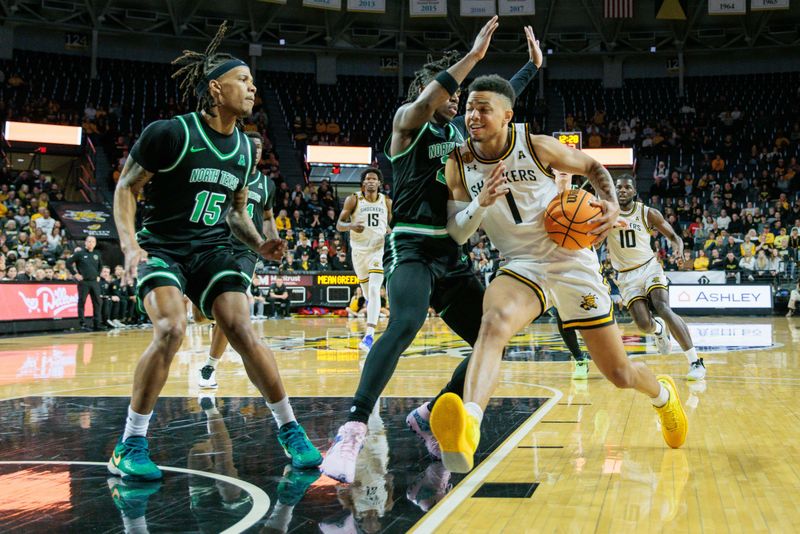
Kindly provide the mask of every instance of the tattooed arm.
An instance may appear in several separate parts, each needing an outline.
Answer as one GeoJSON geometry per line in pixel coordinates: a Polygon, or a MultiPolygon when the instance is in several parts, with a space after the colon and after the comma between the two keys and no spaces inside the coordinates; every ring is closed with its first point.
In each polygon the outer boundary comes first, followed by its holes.
{"type": "Polygon", "coordinates": [[[121,249],[125,257],[125,277],[131,281],[137,277],[138,265],[147,260],[147,253],[139,247],[135,234],[136,198],[146,183],[152,178],[153,174],[129,157],[126,162],[114,195],[114,219],[119,236],[121,249]]]}
{"type": "Polygon", "coordinates": [[[586,176],[601,201],[592,203],[601,208],[603,214],[589,222],[598,226],[589,233],[598,236],[595,243],[601,242],[608,234],[616,223],[620,210],[615,188],[611,175],[601,164],[581,151],[566,147],[550,136],[532,135],[531,140],[541,161],[544,165],[559,169],[561,171],[586,176]]]}
{"type": "MultiPolygon", "coordinates": [[[[236,238],[266,259],[271,260],[279,260],[283,254],[284,244],[282,240],[278,238],[264,240],[259,234],[246,210],[247,205],[248,191],[247,187],[235,192],[234,193],[233,202],[226,218],[226,220],[236,238]]],[[[272,224],[274,227],[274,220],[272,224]]]]}
{"type": "Polygon", "coordinates": [[[226,220],[232,232],[237,239],[253,250],[258,252],[264,241],[259,234],[246,210],[248,195],[248,188],[245,187],[233,193],[233,202],[229,210],[226,220]]]}

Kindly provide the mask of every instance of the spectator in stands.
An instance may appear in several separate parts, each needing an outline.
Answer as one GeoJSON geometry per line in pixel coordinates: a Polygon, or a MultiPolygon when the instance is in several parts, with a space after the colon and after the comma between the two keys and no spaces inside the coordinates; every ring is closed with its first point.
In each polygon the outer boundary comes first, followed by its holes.
{"type": "Polygon", "coordinates": [[[754,275],[756,266],[755,259],[749,249],[744,250],[741,258],[739,261],[739,268],[742,272],[742,276],[746,277],[750,281],[755,281],[754,275]]]}
{"type": "Polygon", "coordinates": [[[321,254],[315,266],[314,270],[323,271],[328,271],[332,270],[332,266],[329,262],[327,254],[321,254]]]}
{"type": "Polygon", "coordinates": [[[299,270],[304,271],[312,271],[316,270],[316,263],[311,259],[308,251],[303,249],[301,252],[301,258],[299,262],[299,270]]]}
{"type": "Polygon", "coordinates": [[[679,265],[680,271],[690,271],[694,270],[694,261],[692,258],[692,253],[688,250],[684,250],[684,253],[682,261],[679,265]]]}
{"type": "Polygon", "coordinates": [[[751,235],[747,234],[749,235],[745,235],[744,240],[740,245],[740,249],[739,254],[742,257],[748,256],[751,257],[756,253],[756,245],[751,242],[751,235]]]}
{"type": "Polygon", "coordinates": [[[366,314],[365,304],[366,300],[363,295],[363,292],[360,286],[356,286],[356,289],[347,308],[348,317],[353,318],[364,317],[366,314]]]}
{"type": "Polygon", "coordinates": [[[346,271],[353,270],[346,252],[343,250],[339,250],[336,255],[332,261],[332,266],[333,270],[338,271],[346,271]]]}
{"type": "Polygon", "coordinates": [[[709,270],[719,271],[724,270],[725,264],[725,260],[721,257],[720,253],[720,249],[716,248],[711,251],[711,255],[709,265],[709,270]]]}
{"type": "Polygon", "coordinates": [[[279,231],[284,231],[293,227],[291,221],[287,215],[287,211],[285,209],[281,209],[278,216],[276,218],[276,226],[279,231]]]}
{"type": "Polygon", "coordinates": [[[284,258],[281,263],[280,268],[279,267],[280,272],[287,272],[300,270],[300,262],[296,261],[292,252],[287,252],[284,258]]]}
{"type": "Polygon", "coordinates": [[[17,272],[16,267],[12,265],[7,268],[5,272],[5,276],[1,278],[4,281],[15,281],[17,276],[17,272]]]}
{"type": "Polygon", "coordinates": [[[799,280],[795,288],[791,290],[790,297],[788,304],[788,310],[785,317],[789,317],[793,316],[796,310],[797,303],[800,302],[800,282],[799,280]]]}
{"type": "Polygon", "coordinates": [[[699,250],[697,256],[694,260],[694,264],[693,266],[695,271],[707,271],[709,266],[709,258],[705,254],[705,250],[699,250]]]}

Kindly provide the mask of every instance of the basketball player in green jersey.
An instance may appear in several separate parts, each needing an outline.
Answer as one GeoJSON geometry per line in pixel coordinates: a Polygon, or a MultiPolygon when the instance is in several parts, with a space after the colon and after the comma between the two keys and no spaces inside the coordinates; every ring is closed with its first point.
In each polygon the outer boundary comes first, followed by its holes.
{"type": "MultiPolygon", "coordinates": [[[[397,110],[386,152],[392,164],[395,190],[392,211],[392,232],[387,239],[384,261],[391,315],[385,331],[372,347],[367,357],[349,415],[349,421],[341,427],[321,467],[324,474],[342,482],[353,483],[357,457],[367,433],[367,421],[380,395],[391,377],[402,353],[411,343],[426,319],[429,306],[433,307],[454,332],[472,345],[480,327],[483,288],[466,261],[459,246],[449,236],[446,229],[448,191],[442,170],[448,154],[464,140],[451,122],[457,115],[461,82],[485,55],[498,24],[496,15],[480,31],[470,52],[456,63],[455,53],[447,53],[441,62],[426,65],[409,90],[409,101],[397,110]]],[[[407,422],[425,441],[429,454],[439,456],[438,446],[427,424],[429,409],[427,403],[408,415],[407,422]]],[[[461,392],[467,360],[456,369],[454,377],[444,390],[461,392]]]]}
{"type": "Polygon", "coordinates": [[[251,280],[240,269],[229,243],[229,232],[267,259],[278,259],[285,245],[279,240],[263,240],[254,226],[246,209],[254,153],[246,136],[235,126],[238,120],[251,114],[256,90],[249,68],[241,60],[216,52],[227,28],[224,23],[204,53],[186,52],[174,62],[182,67],[172,76],[179,78],[185,101],[193,90],[198,98],[198,111],[148,125],[132,149],[115,192],[114,213],[128,278],[138,278],[137,295],[153,325],[153,339],[137,364],[125,428],[108,463],[109,472],[129,479],[160,480],[162,473],[150,458],[146,434],[155,403],[169,375],[170,364],[184,337],[187,319],[181,293],[185,293],[208,319],[215,319],[235,350],[240,354],[249,377],[265,397],[279,428],[278,439],[296,467],[312,467],[321,463],[321,457],[295,419],[271,351],[261,344],[250,323],[246,292],[251,280]],[[136,197],[143,190],[145,195],[144,227],[134,236],[136,197]]]}
{"type": "MultiPolygon", "coordinates": [[[[279,238],[272,210],[274,199],[275,186],[273,182],[259,171],[256,166],[261,157],[263,143],[260,135],[255,132],[247,132],[247,136],[255,146],[256,153],[251,178],[248,184],[248,196],[246,210],[259,234],[269,240],[278,240],[279,238]]],[[[199,371],[198,385],[203,388],[217,388],[216,371],[217,366],[228,344],[228,340],[221,328],[215,327],[213,331],[209,355],[204,365],[199,371]]],[[[259,256],[232,234],[229,238],[241,272],[252,278],[259,256]]]]}

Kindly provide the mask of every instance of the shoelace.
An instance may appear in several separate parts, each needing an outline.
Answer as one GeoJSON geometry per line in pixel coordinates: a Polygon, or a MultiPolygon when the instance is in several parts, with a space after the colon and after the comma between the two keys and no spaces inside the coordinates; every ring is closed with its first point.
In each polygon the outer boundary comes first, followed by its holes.
{"type": "Polygon", "coordinates": [[[289,430],[286,435],[287,439],[287,443],[292,447],[298,450],[304,450],[302,451],[310,450],[311,446],[303,432],[300,431],[299,427],[296,427],[289,430]]]}
{"type": "Polygon", "coordinates": [[[342,451],[349,457],[355,458],[357,455],[361,447],[361,443],[363,442],[363,437],[359,440],[356,434],[352,432],[348,432],[343,435],[342,441],[342,451]]]}
{"type": "Polygon", "coordinates": [[[201,370],[201,375],[204,380],[208,380],[210,378],[214,371],[214,367],[213,367],[209,365],[205,365],[201,370]]]}
{"type": "Polygon", "coordinates": [[[668,431],[674,431],[678,426],[677,417],[675,412],[672,408],[668,408],[663,411],[662,423],[668,431]]]}
{"type": "Polygon", "coordinates": [[[699,358],[699,359],[691,363],[692,370],[693,369],[701,367],[704,367],[704,363],[702,358],[699,358]]]}
{"type": "Polygon", "coordinates": [[[126,442],[126,447],[128,448],[127,455],[136,463],[145,463],[150,461],[149,456],[149,448],[146,443],[142,443],[136,442],[130,443],[126,442]]]}

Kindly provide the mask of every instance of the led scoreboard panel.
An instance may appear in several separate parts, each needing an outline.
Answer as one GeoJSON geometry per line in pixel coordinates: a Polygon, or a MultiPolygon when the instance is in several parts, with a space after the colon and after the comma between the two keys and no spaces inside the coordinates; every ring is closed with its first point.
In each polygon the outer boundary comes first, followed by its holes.
{"type": "Polygon", "coordinates": [[[579,150],[582,148],[582,132],[578,131],[571,132],[554,132],[553,137],[563,144],[579,150]]]}

